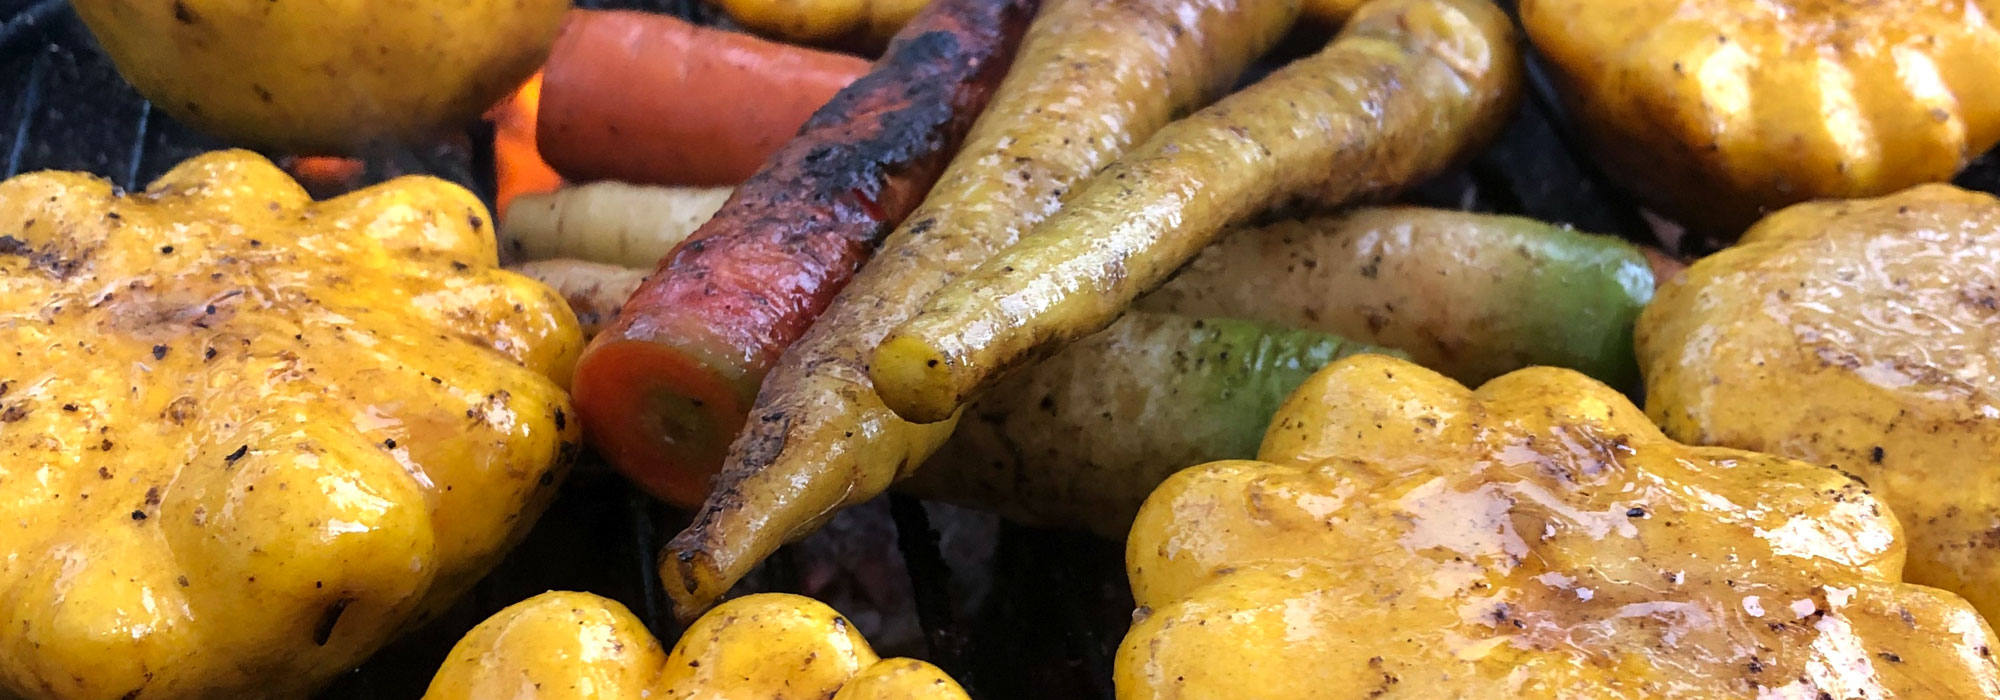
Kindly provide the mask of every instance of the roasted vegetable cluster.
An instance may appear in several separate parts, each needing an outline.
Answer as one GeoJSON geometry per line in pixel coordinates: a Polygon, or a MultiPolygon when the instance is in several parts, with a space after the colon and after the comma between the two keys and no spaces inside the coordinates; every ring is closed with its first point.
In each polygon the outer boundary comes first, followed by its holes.
{"type": "Polygon", "coordinates": [[[0,182],[0,372],[0,639],[0,696],[46,699],[296,698],[353,666],[399,630],[447,604],[472,583],[535,521],[581,436],[562,387],[581,345],[574,318],[557,296],[531,280],[498,269],[486,210],[469,192],[435,179],[408,177],[317,204],[272,164],[250,153],[226,150],[187,161],[139,193],[120,193],[104,180],[76,173],[38,173],[0,182]]]}
{"type": "Polygon", "coordinates": [[[1361,354],[1322,370],[1286,402],[1265,438],[1259,461],[1220,461],[1183,471],[1160,487],[1142,509],[1128,542],[1127,564],[1140,613],[1117,656],[1116,679],[1120,699],[1472,698],[1993,697],[2000,692],[1992,631],[1965,601],[1942,591],[1901,581],[1905,540],[1896,519],[1862,481],[1822,466],[1728,448],[1686,446],[1667,439],[1621,394],[1571,371],[1538,367],[1504,375],[1475,391],[1406,361],[1361,354]]]}
{"type": "MultiPolygon", "coordinates": [[[[1125,700],[1999,699],[2000,453],[2000,199],[1942,184],[2000,140],[1998,0],[715,0],[742,28],[625,9],[566,10],[568,0],[473,0],[449,7],[249,0],[74,0],[120,71],[167,116],[261,148],[370,152],[490,113],[500,237],[475,194],[429,177],[402,178],[318,203],[262,156],[227,150],[189,160],[138,194],[79,173],[39,173],[0,182],[0,675],[0,700],[305,699],[409,629],[449,636],[508,602],[456,642],[424,700],[970,700],[940,667],[876,653],[915,645],[982,682],[1044,636],[1106,695],[1125,700]],[[566,533],[654,549],[663,522],[686,526],[649,559],[608,547],[587,552],[648,576],[650,620],[593,593],[496,594],[573,586],[642,599],[550,561],[546,529],[513,558],[534,574],[492,578],[466,608],[445,609],[523,537],[552,497],[587,430],[601,484],[627,493],[573,487],[560,506],[631,526],[566,533]],[[1037,535],[991,536],[999,519],[1123,540],[1130,619],[1110,548],[1052,562],[1037,535]],[[832,526],[806,548],[784,549],[851,507],[875,501],[877,539],[832,526]],[[1592,218],[1561,216],[1565,186],[1629,190],[1592,218]],[[949,562],[963,509],[982,508],[975,562],[949,562]],[[742,29],[852,49],[887,48],[865,57],[749,36],[742,29]],[[836,556],[792,556],[824,540],[857,546],[836,556]],[[959,644],[992,628],[1027,638],[959,644]],[[1664,246],[1573,231],[1564,220],[1664,246]]],[[[300,159],[303,169],[375,171],[362,162],[300,159]]]]}

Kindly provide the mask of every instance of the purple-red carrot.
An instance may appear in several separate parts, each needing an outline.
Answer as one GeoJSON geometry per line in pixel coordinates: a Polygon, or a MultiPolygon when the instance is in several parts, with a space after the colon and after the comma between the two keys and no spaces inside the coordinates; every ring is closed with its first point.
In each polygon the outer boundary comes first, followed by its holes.
{"type": "Polygon", "coordinates": [[[765,373],[851,278],[880,242],[923,198],[1003,76],[1039,0],[938,0],[907,24],[869,73],[836,94],[727,201],[713,219],[673,250],[582,355],[574,383],[575,400],[590,439],[602,455],[656,496],[689,507],[702,501],[765,373]]]}

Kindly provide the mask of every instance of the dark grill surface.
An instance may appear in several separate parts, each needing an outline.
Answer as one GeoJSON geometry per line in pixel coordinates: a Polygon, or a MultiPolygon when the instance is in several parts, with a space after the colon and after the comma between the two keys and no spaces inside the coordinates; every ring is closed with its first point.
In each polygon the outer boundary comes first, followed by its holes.
{"type": "MultiPolygon", "coordinates": [[[[1110,698],[1111,658],[1133,610],[1122,572],[1123,546],[1084,535],[1011,526],[959,509],[892,496],[840,516],[824,532],[782,551],[737,590],[801,592],[821,597],[849,616],[883,654],[928,658],[959,678],[975,697],[1110,698]]],[[[529,538],[461,602],[335,682],[321,697],[328,700],[417,698],[453,642],[474,624],[496,610],[545,590],[587,590],[619,600],[639,614],[668,643],[678,635],[652,564],[660,544],[684,524],[684,517],[652,502],[588,456],[529,538]]],[[[88,170],[134,191],[186,157],[224,145],[156,113],[121,80],[64,1],[0,0],[0,94],[0,145],[6,176],[38,169],[88,170]]],[[[1653,243],[1653,232],[1634,206],[1569,147],[1567,130],[1544,85],[1539,84],[1499,143],[1469,164],[1415,190],[1408,199],[1426,205],[1521,214],[1653,243]]],[[[451,143],[370,157],[365,182],[419,171],[455,180],[490,200],[492,191],[485,133],[475,129],[451,143]]],[[[636,7],[714,23],[715,15],[692,0],[583,0],[583,7],[636,7]]],[[[2000,166],[1989,153],[1958,179],[1963,186],[2000,191],[2000,166]]],[[[1279,58],[1310,52],[1323,38],[1302,36],[1280,49],[1279,58]]]]}

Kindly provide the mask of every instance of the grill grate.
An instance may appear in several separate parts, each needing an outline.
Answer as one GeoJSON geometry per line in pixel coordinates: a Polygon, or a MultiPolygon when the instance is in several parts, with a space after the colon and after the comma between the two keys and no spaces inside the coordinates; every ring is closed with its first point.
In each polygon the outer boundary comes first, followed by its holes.
{"type": "MultiPolygon", "coordinates": [[[[1088,536],[1008,525],[957,509],[895,496],[837,517],[827,532],[783,550],[739,588],[819,594],[851,617],[887,653],[929,658],[959,678],[975,697],[1111,698],[1111,660],[1133,609],[1122,571],[1123,547],[1088,536]]],[[[506,605],[549,589],[587,590],[618,600],[642,616],[654,633],[669,641],[678,634],[653,563],[664,537],[685,525],[684,517],[652,502],[595,459],[585,458],[534,531],[474,592],[327,689],[323,700],[418,697],[451,644],[475,623],[506,605]]],[[[223,145],[155,111],[120,79],[64,0],[0,0],[0,92],[0,145],[6,176],[37,169],[90,170],[134,191],[184,158],[223,145]]],[[[1471,163],[1415,190],[1408,199],[1419,204],[1519,214],[1651,242],[1654,234],[1636,207],[1570,146],[1567,126],[1537,66],[1530,65],[1535,91],[1496,145],[1471,163]]],[[[368,159],[364,183],[414,171],[459,182],[492,202],[488,135],[476,129],[459,139],[418,152],[387,153],[368,159]]],[[[715,24],[717,17],[696,0],[582,0],[580,6],[646,9],[715,24]]],[[[2000,192],[2000,159],[1988,154],[1958,179],[1963,186],[2000,192]]],[[[1299,37],[1278,54],[1297,55],[1316,49],[1313,37],[1299,37]]]]}

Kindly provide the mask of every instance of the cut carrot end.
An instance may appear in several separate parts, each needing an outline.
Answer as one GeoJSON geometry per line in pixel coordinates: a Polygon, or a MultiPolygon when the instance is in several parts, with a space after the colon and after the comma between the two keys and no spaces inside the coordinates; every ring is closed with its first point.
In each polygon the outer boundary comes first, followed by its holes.
{"type": "Polygon", "coordinates": [[[949,418],[956,409],[957,397],[951,371],[953,365],[944,354],[928,344],[909,336],[892,336],[879,346],[871,363],[871,378],[885,404],[906,420],[918,423],[932,423],[949,418]]]}
{"type": "Polygon", "coordinates": [[[697,507],[708,495],[712,478],[720,469],[730,443],[742,426],[746,412],[732,384],[708,365],[671,346],[643,340],[599,338],[579,361],[574,381],[574,399],[589,441],[606,460],[655,497],[684,508],[697,507]]]}

